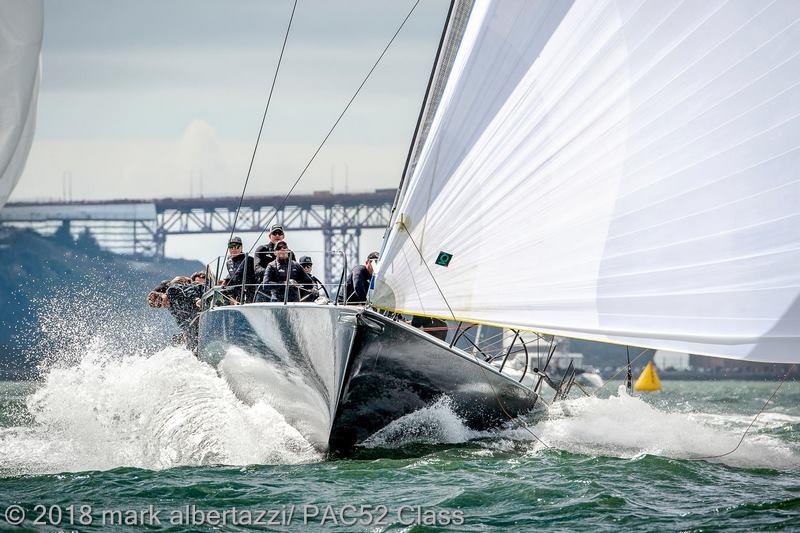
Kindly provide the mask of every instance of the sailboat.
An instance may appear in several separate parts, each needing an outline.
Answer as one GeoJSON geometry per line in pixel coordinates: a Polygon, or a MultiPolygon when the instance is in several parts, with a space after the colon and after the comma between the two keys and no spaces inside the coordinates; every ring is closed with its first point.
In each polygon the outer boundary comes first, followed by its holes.
{"type": "MultiPolygon", "coordinates": [[[[215,364],[237,395],[247,402],[268,401],[319,449],[345,455],[387,424],[447,396],[468,427],[483,429],[499,426],[543,406],[539,390],[512,379],[496,364],[406,323],[399,317],[411,316],[505,328],[519,335],[556,336],[756,361],[795,362],[800,352],[800,95],[800,2],[757,3],[746,0],[675,3],[645,0],[542,1],[480,0],[452,2],[366,306],[299,304],[250,304],[216,307],[201,314],[200,357],[215,364]]],[[[529,368],[544,379],[546,370],[529,368]]]]}

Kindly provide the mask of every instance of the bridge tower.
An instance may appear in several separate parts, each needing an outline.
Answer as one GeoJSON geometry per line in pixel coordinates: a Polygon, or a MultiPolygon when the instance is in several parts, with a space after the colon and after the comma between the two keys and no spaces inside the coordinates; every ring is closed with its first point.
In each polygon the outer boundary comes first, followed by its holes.
{"type": "Polygon", "coordinates": [[[326,283],[334,283],[338,282],[344,268],[347,267],[347,274],[357,264],[361,262],[360,240],[361,234],[361,227],[351,228],[333,229],[326,226],[323,230],[325,259],[324,272],[326,283]],[[335,251],[343,252],[343,254],[334,254],[335,251]]]}

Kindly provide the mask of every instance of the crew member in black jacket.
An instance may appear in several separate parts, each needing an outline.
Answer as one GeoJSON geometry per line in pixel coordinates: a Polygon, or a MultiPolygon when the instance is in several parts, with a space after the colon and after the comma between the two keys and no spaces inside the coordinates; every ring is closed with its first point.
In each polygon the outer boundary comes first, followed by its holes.
{"type": "Polygon", "coordinates": [[[276,258],[274,251],[277,243],[284,240],[284,233],[283,226],[279,224],[275,224],[271,226],[269,237],[269,242],[256,248],[255,253],[255,271],[256,283],[260,284],[263,280],[264,274],[268,265],[276,258]]]}
{"type": "Polygon", "coordinates": [[[158,284],[148,295],[147,299],[150,307],[167,309],[173,317],[181,330],[181,335],[172,338],[177,342],[185,342],[189,348],[193,350],[197,347],[198,325],[197,317],[200,310],[198,304],[204,292],[204,285],[200,283],[192,283],[187,277],[179,276],[171,280],[165,280],[158,284]]]}
{"type": "Polygon", "coordinates": [[[304,285],[300,287],[300,291],[301,301],[306,302],[315,302],[319,297],[321,292],[324,292],[326,298],[329,298],[327,290],[322,282],[317,277],[312,274],[313,264],[312,260],[310,256],[304,256],[299,259],[299,263],[305,272],[311,279],[314,283],[311,285],[304,285]]]}
{"type": "Polygon", "coordinates": [[[165,293],[164,304],[172,315],[182,332],[183,339],[186,343],[189,349],[195,350],[197,346],[198,330],[198,323],[197,316],[199,312],[199,308],[197,304],[198,300],[202,297],[204,289],[202,284],[196,283],[174,283],[167,288],[165,293]]]}
{"type": "Polygon", "coordinates": [[[228,277],[222,281],[223,288],[221,292],[228,297],[238,302],[241,302],[242,292],[242,283],[245,283],[244,298],[244,302],[252,301],[256,286],[254,261],[252,257],[243,252],[242,238],[235,236],[230,239],[228,246],[228,250],[229,258],[226,265],[229,273],[228,277]]]}
{"type": "Polygon", "coordinates": [[[364,264],[355,266],[348,277],[346,284],[346,299],[345,303],[349,305],[362,305],[366,303],[371,280],[374,272],[374,263],[377,262],[379,256],[378,252],[371,252],[368,256],[364,264]]]}
{"type": "Polygon", "coordinates": [[[280,241],[275,246],[276,259],[268,265],[265,271],[263,280],[256,295],[256,302],[283,302],[286,295],[288,302],[296,302],[300,301],[299,285],[308,285],[313,284],[313,280],[306,273],[299,263],[290,258],[290,253],[286,241],[280,241]],[[287,275],[289,280],[287,296],[287,275]]]}

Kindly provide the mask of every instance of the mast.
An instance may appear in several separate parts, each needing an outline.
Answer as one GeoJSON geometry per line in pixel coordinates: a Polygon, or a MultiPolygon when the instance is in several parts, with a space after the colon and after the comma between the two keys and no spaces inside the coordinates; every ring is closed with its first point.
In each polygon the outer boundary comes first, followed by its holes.
{"type": "Polygon", "coordinates": [[[385,231],[384,240],[393,226],[395,211],[402,197],[403,189],[408,173],[413,171],[415,157],[418,149],[423,143],[425,138],[451,66],[453,57],[473,4],[473,0],[451,0],[445,20],[419,113],[394,201],[390,213],[390,220],[385,231]]]}

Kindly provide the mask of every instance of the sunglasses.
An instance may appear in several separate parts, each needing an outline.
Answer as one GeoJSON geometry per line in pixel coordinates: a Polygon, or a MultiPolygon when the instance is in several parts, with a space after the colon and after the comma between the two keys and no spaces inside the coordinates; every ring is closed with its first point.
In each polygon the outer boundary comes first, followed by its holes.
{"type": "Polygon", "coordinates": [[[284,234],[284,232],[280,231],[274,231],[276,232],[272,232],[271,235],[276,236],[283,236],[284,234]]]}
{"type": "Polygon", "coordinates": [[[238,249],[242,248],[242,245],[240,244],[229,244],[228,247],[228,249],[238,249]]]}

